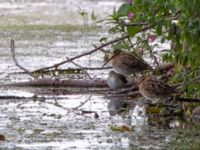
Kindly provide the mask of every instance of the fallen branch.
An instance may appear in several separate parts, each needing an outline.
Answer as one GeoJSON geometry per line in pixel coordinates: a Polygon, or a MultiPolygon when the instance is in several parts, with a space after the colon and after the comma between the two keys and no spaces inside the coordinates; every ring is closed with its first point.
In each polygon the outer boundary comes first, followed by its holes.
{"type": "Polygon", "coordinates": [[[0,99],[34,99],[31,97],[19,96],[5,95],[0,95],[0,99]]]}
{"type": "Polygon", "coordinates": [[[107,87],[107,85],[106,80],[98,79],[86,80],[88,79],[82,80],[61,80],[57,78],[56,79],[46,78],[43,78],[39,79],[35,79],[31,81],[24,82],[14,83],[3,85],[1,86],[32,86],[41,87],[45,86],[60,87],[107,87]]]}

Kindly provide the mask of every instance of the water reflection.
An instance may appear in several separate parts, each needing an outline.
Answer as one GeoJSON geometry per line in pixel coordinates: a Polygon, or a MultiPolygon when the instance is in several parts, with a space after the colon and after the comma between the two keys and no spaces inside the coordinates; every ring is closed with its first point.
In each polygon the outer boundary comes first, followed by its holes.
{"type": "MultiPolygon", "coordinates": [[[[1,134],[5,135],[8,143],[5,147],[9,147],[31,149],[41,149],[45,148],[62,149],[86,149],[90,148],[103,149],[118,149],[122,148],[129,149],[135,147],[145,149],[159,149],[164,147],[166,143],[170,141],[170,137],[175,133],[171,132],[173,128],[186,128],[185,121],[177,117],[169,117],[156,115],[147,117],[146,105],[138,105],[135,101],[128,98],[105,98],[104,95],[88,94],[67,94],[60,93],[60,95],[48,96],[48,94],[38,95],[38,97],[45,96],[45,101],[31,99],[32,94],[30,92],[34,89],[29,89],[29,93],[27,89],[26,99],[2,99],[0,109],[0,130],[1,134]],[[110,127],[110,125],[118,127],[125,126],[131,129],[130,131],[115,131],[110,127]],[[96,113],[98,117],[94,118],[96,113]]],[[[13,88],[13,93],[15,93],[13,88]]]]}
{"type": "MultiPolygon", "coordinates": [[[[148,149],[162,149],[167,142],[170,141],[173,134],[172,128],[185,128],[184,120],[177,118],[148,117],[146,110],[146,105],[141,105],[130,99],[125,97],[117,98],[107,98],[102,94],[93,94],[103,89],[99,89],[55,88],[49,88],[5,87],[1,87],[0,92],[1,101],[0,108],[0,134],[5,135],[7,141],[0,144],[0,149],[111,149],[109,150],[139,148],[148,149]],[[109,125],[126,126],[133,130],[121,132],[112,130],[109,125]]],[[[29,31],[27,27],[22,31],[21,26],[16,29],[11,28],[0,31],[1,55],[0,57],[1,69],[0,75],[1,83],[29,80],[30,78],[22,74],[18,74],[19,70],[13,63],[10,57],[9,48],[9,41],[11,37],[16,38],[16,45],[17,57],[22,65],[31,70],[40,67],[48,66],[66,59],[66,56],[71,57],[89,50],[94,42],[98,41],[100,37],[108,34],[103,30],[89,30],[82,31],[77,24],[82,25],[82,18],[78,15],[79,11],[77,5],[86,10],[95,9],[100,18],[104,17],[112,11],[114,6],[119,6],[121,2],[113,1],[91,1],[75,0],[44,1],[34,0],[22,1],[12,0],[12,5],[9,1],[1,0],[0,3],[1,22],[0,24],[18,24],[22,26],[32,24],[49,24],[53,25],[62,24],[74,24],[71,26],[65,26],[65,28],[73,28],[65,32],[59,29],[54,28],[42,30],[35,29],[29,31]]],[[[102,53],[95,53],[95,55],[82,58],[79,61],[86,66],[97,66],[102,64],[102,53]]],[[[107,71],[96,71],[90,73],[95,77],[99,77],[103,78],[107,75],[107,71]]],[[[67,67],[75,67],[69,63],[67,67]]]]}
{"type": "Polygon", "coordinates": [[[112,98],[112,100],[109,100],[108,105],[107,107],[109,112],[110,116],[120,115],[124,116],[122,115],[128,111],[130,111],[130,109],[134,109],[135,105],[135,102],[129,99],[130,100],[119,100],[119,98],[112,98]]]}

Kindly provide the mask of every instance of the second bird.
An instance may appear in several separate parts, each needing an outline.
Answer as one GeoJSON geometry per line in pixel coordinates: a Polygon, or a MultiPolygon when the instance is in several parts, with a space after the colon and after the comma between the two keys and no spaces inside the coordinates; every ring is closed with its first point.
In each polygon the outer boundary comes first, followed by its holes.
{"type": "Polygon", "coordinates": [[[118,73],[122,74],[126,76],[129,76],[133,74],[139,73],[145,70],[152,70],[151,66],[143,60],[140,56],[136,56],[131,54],[120,51],[116,51],[112,57],[111,62],[112,66],[115,70],[118,73]]]}
{"type": "Polygon", "coordinates": [[[181,94],[174,88],[175,87],[170,86],[166,83],[161,80],[160,80],[153,76],[147,75],[149,76],[145,76],[140,79],[139,88],[139,90],[143,97],[147,98],[149,100],[153,103],[163,103],[170,97],[175,97],[181,94]]]}
{"type": "Polygon", "coordinates": [[[110,70],[109,75],[107,79],[107,82],[108,86],[112,89],[116,89],[123,88],[127,83],[126,77],[113,71],[111,71],[110,70]]]}

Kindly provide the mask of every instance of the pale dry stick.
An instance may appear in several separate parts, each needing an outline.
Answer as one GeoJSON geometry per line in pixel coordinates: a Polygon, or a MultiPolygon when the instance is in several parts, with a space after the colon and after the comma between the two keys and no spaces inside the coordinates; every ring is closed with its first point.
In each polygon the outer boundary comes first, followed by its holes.
{"type": "Polygon", "coordinates": [[[108,42],[97,47],[92,50],[79,55],[73,57],[69,59],[53,65],[51,66],[46,67],[33,71],[34,72],[44,71],[45,70],[57,67],[64,64],[68,62],[70,62],[76,59],[80,58],[84,56],[89,55],[103,48],[104,47],[105,47],[111,44],[122,40],[128,37],[128,35],[125,35],[125,36],[118,38],[115,39],[108,42]]]}
{"type": "Polygon", "coordinates": [[[67,57],[66,56],[67,60],[68,60],[73,64],[81,69],[89,78],[89,79],[93,79],[92,78],[88,73],[86,70],[87,69],[85,69],[80,65],[76,63],[67,57]]]}
{"type": "Polygon", "coordinates": [[[30,71],[23,67],[18,63],[16,58],[15,55],[15,43],[13,39],[11,39],[10,44],[11,52],[13,60],[16,66],[17,66],[21,69],[26,73],[32,77],[34,78],[38,78],[34,76],[30,71]]]}

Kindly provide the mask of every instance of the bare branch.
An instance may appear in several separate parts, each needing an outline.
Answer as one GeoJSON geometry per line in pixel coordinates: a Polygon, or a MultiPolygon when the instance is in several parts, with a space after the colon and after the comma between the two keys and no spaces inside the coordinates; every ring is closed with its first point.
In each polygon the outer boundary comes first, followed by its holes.
{"type": "Polygon", "coordinates": [[[95,68],[91,67],[92,68],[87,67],[83,67],[83,69],[88,70],[99,70],[112,69],[112,67],[110,66],[106,67],[102,67],[104,68],[100,67],[93,67],[95,68]]]}
{"type": "Polygon", "coordinates": [[[54,68],[64,64],[68,62],[70,62],[74,60],[82,57],[93,53],[97,51],[102,49],[102,48],[107,46],[111,44],[122,40],[128,37],[128,35],[125,35],[125,36],[118,38],[115,39],[110,41],[110,42],[105,43],[97,47],[92,50],[76,56],[69,59],[53,65],[51,66],[46,67],[33,71],[35,72],[39,72],[45,70],[54,68]]]}
{"type": "Polygon", "coordinates": [[[88,79],[82,80],[78,79],[74,80],[68,79],[70,80],[60,80],[56,78],[55,79],[47,78],[37,78],[37,79],[30,81],[20,82],[8,84],[0,85],[3,86],[25,86],[42,87],[46,86],[59,87],[107,87],[107,85],[106,80],[100,79],[94,79],[90,80],[88,79]]]}
{"type": "Polygon", "coordinates": [[[18,63],[16,58],[15,55],[15,43],[13,39],[11,39],[10,44],[11,52],[13,60],[16,66],[17,66],[21,69],[26,73],[31,76],[31,77],[36,78],[30,71],[22,66],[18,63]]]}
{"type": "Polygon", "coordinates": [[[89,95],[87,99],[83,102],[81,102],[81,104],[72,109],[78,110],[76,109],[78,109],[84,105],[90,100],[91,100],[92,95],[89,95]]]}

